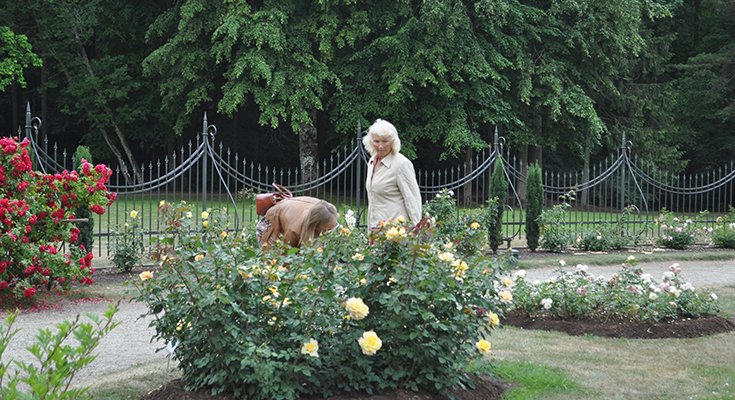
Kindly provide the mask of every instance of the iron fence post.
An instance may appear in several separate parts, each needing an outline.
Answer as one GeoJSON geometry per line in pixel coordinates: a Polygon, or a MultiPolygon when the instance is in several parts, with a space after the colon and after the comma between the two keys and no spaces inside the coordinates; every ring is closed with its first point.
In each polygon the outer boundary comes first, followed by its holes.
{"type": "Polygon", "coordinates": [[[626,134],[624,130],[622,134],[621,150],[624,161],[626,161],[625,165],[622,166],[621,171],[620,197],[620,207],[621,213],[624,212],[625,207],[626,173],[627,163],[626,140],[626,134]]]}
{"type": "MultiPolygon", "coordinates": [[[[356,136],[357,138],[357,144],[359,152],[357,159],[357,166],[356,199],[356,206],[359,217],[360,214],[361,198],[363,190],[362,189],[362,173],[361,175],[362,167],[362,162],[361,164],[362,156],[362,148],[359,146],[362,146],[361,139],[361,123],[358,119],[356,136]]],[[[357,224],[359,225],[359,220],[357,224]]]]}
{"type": "Polygon", "coordinates": [[[204,149],[205,153],[202,158],[202,211],[207,210],[207,174],[208,164],[209,150],[208,131],[208,127],[207,114],[205,111],[203,119],[202,132],[202,137],[204,144],[204,149]]]}
{"type": "MultiPolygon", "coordinates": [[[[27,102],[25,118],[25,137],[31,140],[32,119],[30,102],[27,102]]],[[[22,141],[23,137],[18,138],[22,141]]]]}

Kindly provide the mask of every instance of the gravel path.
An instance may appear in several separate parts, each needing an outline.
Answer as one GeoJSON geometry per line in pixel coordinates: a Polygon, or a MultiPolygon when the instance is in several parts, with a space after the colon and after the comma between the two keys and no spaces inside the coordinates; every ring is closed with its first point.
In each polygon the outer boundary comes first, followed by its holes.
{"type": "MultiPolygon", "coordinates": [[[[144,303],[122,301],[119,306],[119,310],[113,319],[121,323],[104,337],[95,352],[97,359],[78,374],[73,381],[75,386],[98,386],[106,381],[117,381],[123,376],[135,377],[153,374],[164,376],[166,364],[166,351],[155,352],[165,345],[159,342],[151,342],[155,330],[148,327],[151,317],[138,318],[148,310],[144,303]]],[[[3,360],[23,360],[29,362],[34,361],[34,357],[24,349],[35,342],[35,337],[38,330],[44,328],[53,328],[62,321],[72,319],[78,314],[82,316],[82,320],[87,320],[85,316],[90,313],[102,315],[109,305],[108,301],[95,303],[65,303],[62,310],[50,310],[24,313],[17,317],[14,328],[19,330],[3,355],[3,360]]]]}
{"type": "MultiPolygon", "coordinates": [[[[98,358],[76,377],[74,382],[76,386],[99,386],[108,383],[113,384],[123,379],[134,379],[145,376],[164,377],[166,366],[166,351],[155,352],[165,345],[159,342],[151,342],[154,330],[148,327],[150,317],[138,318],[148,310],[144,304],[135,302],[122,302],[115,318],[121,324],[103,339],[96,352],[98,358]]],[[[52,327],[63,320],[73,318],[78,314],[84,315],[88,313],[102,314],[109,303],[98,303],[64,304],[62,310],[48,310],[20,315],[16,321],[16,328],[20,330],[3,356],[3,360],[12,359],[32,360],[32,356],[24,349],[33,343],[37,331],[41,328],[52,327]]],[[[707,287],[735,285],[735,260],[727,261],[689,261],[680,263],[683,270],[682,276],[696,287],[707,287]]],[[[651,274],[658,279],[673,262],[648,262],[639,264],[644,271],[651,274]]],[[[542,280],[555,275],[556,268],[536,268],[527,270],[527,280],[542,280]]],[[[617,266],[589,266],[589,271],[597,275],[609,276],[621,268],[617,266]]],[[[567,265],[564,270],[574,270],[575,265],[567,265]]]]}
{"type": "MultiPolygon", "coordinates": [[[[691,282],[696,288],[705,287],[735,285],[735,260],[728,260],[724,261],[688,261],[679,263],[680,268],[682,268],[681,277],[685,280],[691,282]]],[[[660,280],[662,275],[675,262],[667,261],[662,261],[658,262],[654,262],[638,263],[645,273],[651,274],[656,280],[660,280]]],[[[543,280],[557,275],[558,267],[545,267],[543,268],[535,268],[527,270],[526,279],[530,281],[537,280],[543,280]]],[[[621,265],[607,266],[598,266],[590,265],[588,271],[593,274],[608,277],[621,269],[621,265]]],[[[568,264],[562,268],[565,271],[574,271],[577,266],[568,264]]]]}

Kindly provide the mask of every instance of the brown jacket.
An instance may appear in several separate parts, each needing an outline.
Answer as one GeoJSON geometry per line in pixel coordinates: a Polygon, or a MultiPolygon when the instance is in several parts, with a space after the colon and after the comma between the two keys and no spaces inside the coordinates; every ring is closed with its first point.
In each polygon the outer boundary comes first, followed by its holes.
{"type": "Polygon", "coordinates": [[[320,201],[319,199],[307,196],[299,196],[282,200],[268,210],[264,218],[270,223],[270,227],[264,231],[260,242],[265,246],[273,243],[283,234],[282,240],[290,245],[295,247],[300,244],[300,240],[301,230],[307,216],[313,205],[320,201]]]}

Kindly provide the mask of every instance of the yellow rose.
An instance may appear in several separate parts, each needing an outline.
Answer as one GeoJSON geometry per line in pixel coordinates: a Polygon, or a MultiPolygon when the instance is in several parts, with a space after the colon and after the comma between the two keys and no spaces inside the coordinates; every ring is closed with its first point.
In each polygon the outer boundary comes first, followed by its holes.
{"type": "Polygon", "coordinates": [[[508,303],[512,301],[513,297],[511,293],[508,291],[503,291],[499,293],[499,298],[500,296],[501,301],[508,303]]]}
{"type": "Polygon", "coordinates": [[[194,259],[197,262],[201,261],[205,256],[202,254],[197,254],[194,259]]]}
{"type": "Polygon", "coordinates": [[[404,227],[396,228],[398,227],[392,226],[387,232],[386,230],[385,236],[387,240],[396,241],[400,240],[405,237],[406,237],[406,231],[404,227]]]}
{"type": "Polygon", "coordinates": [[[367,279],[365,278],[363,278],[359,280],[361,286],[362,285],[366,285],[367,283],[367,279]]]}
{"type": "Polygon", "coordinates": [[[153,278],[153,272],[151,271],[144,271],[139,274],[141,281],[145,281],[149,279],[153,278]]]}
{"type": "Polygon", "coordinates": [[[352,260],[359,261],[363,261],[365,256],[360,253],[356,253],[352,256],[352,260]]]}
{"type": "Polygon", "coordinates": [[[187,219],[191,219],[193,216],[194,215],[190,212],[186,212],[185,215],[187,219]]]}
{"type": "Polygon", "coordinates": [[[452,268],[453,266],[457,272],[462,273],[463,273],[468,270],[468,264],[464,261],[460,260],[456,260],[451,264],[452,268]]]}
{"type": "Polygon", "coordinates": [[[489,322],[491,326],[491,327],[495,327],[499,325],[500,324],[500,320],[498,315],[497,314],[493,312],[489,312],[489,322]]]}
{"type": "Polygon", "coordinates": [[[202,219],[204,220],[208,219],[209,215],[210,214],[206,211],[202,211],[201,216],[202,219]]]}
{"type": "Polygon", "coordinates": [[[223,231],[220,233],[220,237],[222,238],[226,238],[228,235],[229,234],[225,231],[223,231]]]}
{"type": "Polygon", "coordinates": [[[206,221],[203,221],[202,225],[204,225],[202,226],[206,228],[207,226],[208,228],[209,222],[205,220],[206,221]]]}
{"type": "Polygon", "coordinates": [[[362,350],[363,354],[368,355],[374,355],[382,346],[382,342],[374,331],[367,331],[363,333],[362,337],[357,340],[362,350]]]}
{"type": "Polygon", "coordinates": [[[163,207],[166,203],[166,201],[165,200],[161,200],[159,203],[159,207],[163,207]]]}
{"type": "Polygon", "coordinates": [[[485,340],[486,339],[481,339],[475,345],[478,350],[482,353],[489,353],[491,349],[491,343],[485,340]]]}
{"type": "Polygon", "coordinates": [[[317,357],[318,359],[318,350],[319,348],[317,340],[311,339],[307,342],[303,343],[301,350],[301,353],[304,354],[308,355],[312,357],[317,357]]]}
{"type": "Polygon", "coordinates": [[[449,252],[442,252],[444,253],[440,253],[438,256],[439,259],[446,262],[450,262],[450,263],[454,261],[454,257],[453,253],[449,252]]]}
{"type": "Polygon", "coordinates": [[[480,228],[480,224],[478,222],[474,222],[470,224],[470,228],[474,230],[478,229],[480,228]]]}
{"type": "Polygon", "coordinates": [[[361,320],[365,318],[369,313],[369,307],[365,304],[361,298],[353,298],[348,299],[345,304],[345,307],[349,314],[352,319],[357,320],[361,320]]]}
{"type": "Polygon", "coordinates": [[[400,223],[404,223],[406,221],[405,217],[401,216],[400,216],[396,218],[396,222],[400,223]]]}
{"type": "Polygon", "coordinates": [[[501,281],[502,284],[506,287],[511,287],[513,284],[514,283],[513,280],[507,277],[504,277],[501,281]]]}
{"type": "Polygon", "coordinates": [[[138,212],[136,210],[132,210],[129,215],[130,215],[130,218],[135,219],[137,218],[138,214],[138,212]]]}

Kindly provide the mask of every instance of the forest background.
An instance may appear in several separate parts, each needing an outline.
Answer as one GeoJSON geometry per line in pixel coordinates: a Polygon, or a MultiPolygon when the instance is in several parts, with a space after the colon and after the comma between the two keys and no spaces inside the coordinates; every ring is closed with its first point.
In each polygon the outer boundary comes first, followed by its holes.
{"type": "Polygon", "coordinates": [[[637,153],[668,169],[693,173],[731,162],[735,153],[735,0],[527,0],[427,1],[293,0],[267,1],[205,0],[127,1],[97,0],[2,0],[0,19],[0,133],[14,134],[23,123],[26,101],[43,121],[42,135],[72,151],[80,143],[91,147],[95,162],[135,165],[153,160],[196,138],[204,111],[217,129],[217,139],[250,160],[285,167],[301,167],[304,180],[314,179],[316,161],[357,136],[358,123],[364,128],[376,118],[388,119],[398,127],[407,154],[420,167],[435,167],[468,159],[491,142],[496,125],[512,153],[524,161],[542,161],[544,168],[589,170],[589,165],[620,147],[623,131],[637,153]]]}

